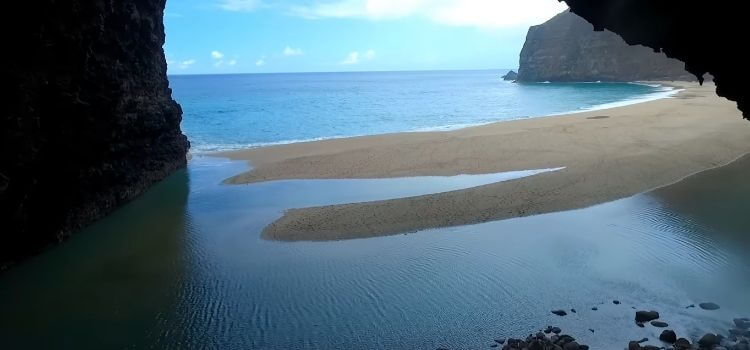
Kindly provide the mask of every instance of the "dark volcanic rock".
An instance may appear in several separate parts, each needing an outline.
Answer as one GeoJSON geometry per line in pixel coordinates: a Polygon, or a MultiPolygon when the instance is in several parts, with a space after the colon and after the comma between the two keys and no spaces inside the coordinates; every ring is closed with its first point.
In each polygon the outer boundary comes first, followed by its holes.
{"type": "Polygon", "coordinates": [[[717,335],[710,333],[706,333],[698,342],[698,343],[701,347],[710,348],[713,346],[718,345],[720,341],[717,335]]]}
{"type": "Polygon", "coordinates": [[[671,344],[671,343],[675,343],[677,339],[676,334],[674,331],[670,330],[665,330],[660,334],[659,338],[660,340],[671,344]]]}
{"type": "Polygon", "coordinates": [[[668,323],[661,321],[653,321],[652,320],[651,325],[658,328],[664,328],[669,326],[668,323]]]}
{"type": "Polygon", "coordinates": [[[678,338],[680,339],[677,339],[674,345],[674,348],[677,349],[689,349],[691,348],[691,344],[690,343],[687,339],[683,338],[678,338]]]}
{"type": "Polygon", "coordinates": [[[647,322],[658,319],[660,316],[658,312],[656,311],[637,311],[635,315],[635,321],[638,322],[647,322]]]}
{"type": "Polygon", "coordinates": [[[620,301],[618,300],[613,300],[613,304],[618,305],[620,304],[620,301]]]}
{"type": "Polygon", "coordinates": [[[694,76],[686,71],[682,62],[667,58],[663,53],[654,53],[652,49],[641,46],[630,46],[618,35],[608,31],[596,32],[591,24],[577,15],[566,10],[541,25],[530,27],[520,55],[517,81],[526,82],[553,81],[625,81],[646,80],[696,80],[694,76]]]}
{"type": "Polygon", "coordinates": [[[745,329],[750,328],[750,319],[746,318],[737,318],[733,320],[733,321],[737,327],[737,328],[741,329],[745,329]]]}
{"type": "Polygon", "coordinates": [[[747,24],[745,2],[735,1],[712,3],[701,1],[603,0],[565,0],[572,11],[593,24],[596,30],[610,30],[620,35],[630,44],[640,44],[665,53],[669,57],[678,59],[686,63],[685,69],[700,78],[707,73],[712,74],[718,95],[736,101],[745,118],[750,118],[750,91],[747,87],[747,82],[750,78],[750,67],[746,47],[742,43],[746,42],[747,24]]]}
{"type": "Polygon", "coordinates": [[[164,42],[163,12],[166,0],[141,1],[129,0],[108,1],[56,0],[14,2],[12,13],[13,21],[3,21],[3,44],[15,53],[4,57],[0,70],[3,99],[0,121],[0,268],[64,239],[73,231],[81,228],[142,193],[150,186],[186,164],[187,138],[180,132],[181,108],[172,98],[166,75],[166,63],[162,47],[164,42]]]}
{"type": "Polygon", "coordinates": [[[566,316],[567,314],[567,312],[563,310],[554,310],[550,312],[552,313],[559,316],[566,316]]]}
{"type": "Polygon", "coordinates": [[[720,306],[716,304],[711,302],[706,302],[708,303],[700,303],[699,306],[701,309],[708,310],[717,310],[721,307],[720,306]]]}
{"type": "Polygon", "coordinates": [[[502,76],[502,79],[506,81],[514,81],[516,80],[518,75],[515,71],[511,70],[506,74],[502,76]]]}

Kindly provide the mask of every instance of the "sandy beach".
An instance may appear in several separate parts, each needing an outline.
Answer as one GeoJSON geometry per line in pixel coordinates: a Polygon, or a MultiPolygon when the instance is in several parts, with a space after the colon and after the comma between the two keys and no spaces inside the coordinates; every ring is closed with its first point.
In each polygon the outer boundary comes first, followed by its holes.
{"type": "Polygon", "coordinates": [[[684,90],[673,97],[621,107],[557,116],[504,122],[445,132],[400,133],[291,144],[218,153],[232,159],[250,161],[254,169],[226,180],[229,185],[285,179],[377,178],[434,175],[479,174],[519,170],[564,167],[564,170],[450,192],[382,201],[293,209],[289,210],[278,220],[264,229],[263,236],[268,239],[291,241],[300,240],[334,240],[398,234],[430,228],[460,225],[580,208],[632,195],[675,182],[694,173],[729,163],[750,151],[750,124],[742,119],[735,103],[716,96],[714,84],[668,83],[684,90]]]}

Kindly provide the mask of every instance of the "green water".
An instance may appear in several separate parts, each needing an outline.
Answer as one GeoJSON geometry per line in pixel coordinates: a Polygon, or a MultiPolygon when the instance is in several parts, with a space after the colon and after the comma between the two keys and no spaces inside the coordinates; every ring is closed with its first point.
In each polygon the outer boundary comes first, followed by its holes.
{"type": "MultiPolygon", "coordinates": [[[[496,337],[521,336],[552,323],[595,348],[623,347],[627,340],[658,337],[659,329],[634,327],[632,307],[655,309],[681,336],[698,337],[702,332],[727,330],[732,317],[750,314],[750,217],[744,213],[750,200],[750,186],[746,180],[750,158],[656,191],[584,209],[474,225],[422,231],[413,234],[343,241],[282,243],[262,240],[259,232],[287,208],[371,199],[379,183],[286,181],[240,186],[220,185],[221,180],[246,168],[242,163],[200,157],[193,160],[188,169],[167,179],[136,201],[72,237],[69,241],[0,275],[0,346],[4,349],[55,348],[93,349],[112,348],[231,348],[235,349],[296,348],[485,348],[496,337]],[[704,301],[718,302],[723,308],[712,312],[684,306],[704,301]],[[576,308],[579,313],[563,318],[551,315],[548,310],[576,308]],[[612,304],[611,299],[623,301],[620,307],[612,304]]],[[[383,192],[408,194],[409,183],[383,182],[383,192]]]]}

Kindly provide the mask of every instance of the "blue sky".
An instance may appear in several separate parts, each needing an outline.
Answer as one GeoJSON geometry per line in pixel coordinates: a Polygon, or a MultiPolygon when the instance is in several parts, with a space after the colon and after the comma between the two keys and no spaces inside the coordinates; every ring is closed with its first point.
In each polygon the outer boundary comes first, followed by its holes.
{"type": "Polygon", "coordinates": [[[168,0],[165,13],[166,39],[165,49],[170,74],[200,74],[347,71],[517,68],[520,51],[529,25],[538,24],[567,8],[556,0],[258,0],[168,0]]]}

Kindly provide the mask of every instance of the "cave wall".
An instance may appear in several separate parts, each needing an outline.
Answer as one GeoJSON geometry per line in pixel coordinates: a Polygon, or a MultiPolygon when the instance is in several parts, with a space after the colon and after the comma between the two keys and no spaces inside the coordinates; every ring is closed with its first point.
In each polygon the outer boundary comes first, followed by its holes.
{"type": "Polygon", "coordinates": [[[51,244],[61,241],[74,231],[101,217],[145,191],[149,186],[186,165],[187,140],[180,130],[181,108],[172,98],[166,75],[166,63],[162,47],[165,39],[163,20],[165,0],[40,0],[13,3],[6,13],[13,19],[5,22],[2,29],[6,51],[0,66],[0,85],[3,91],[0,122],[0,269],[51,244]]]}
{"type": "Polygon", "coordinates": [[[652,0],[564,0],[572,11],[593,24],[595,30],[607,29],[618,34],[630,45],[640,44],[665,53],[669,57],[678,59],[686,63],[686,70],[694,74],[700,79],[706,72],[713,76],[718,95],[736,101],[745,118],[750,119],[749,93],[745,85],[750,77],[748,66],[746,4],[741,1],[724,1],[710,4],[702,1],[652,0]]]}

